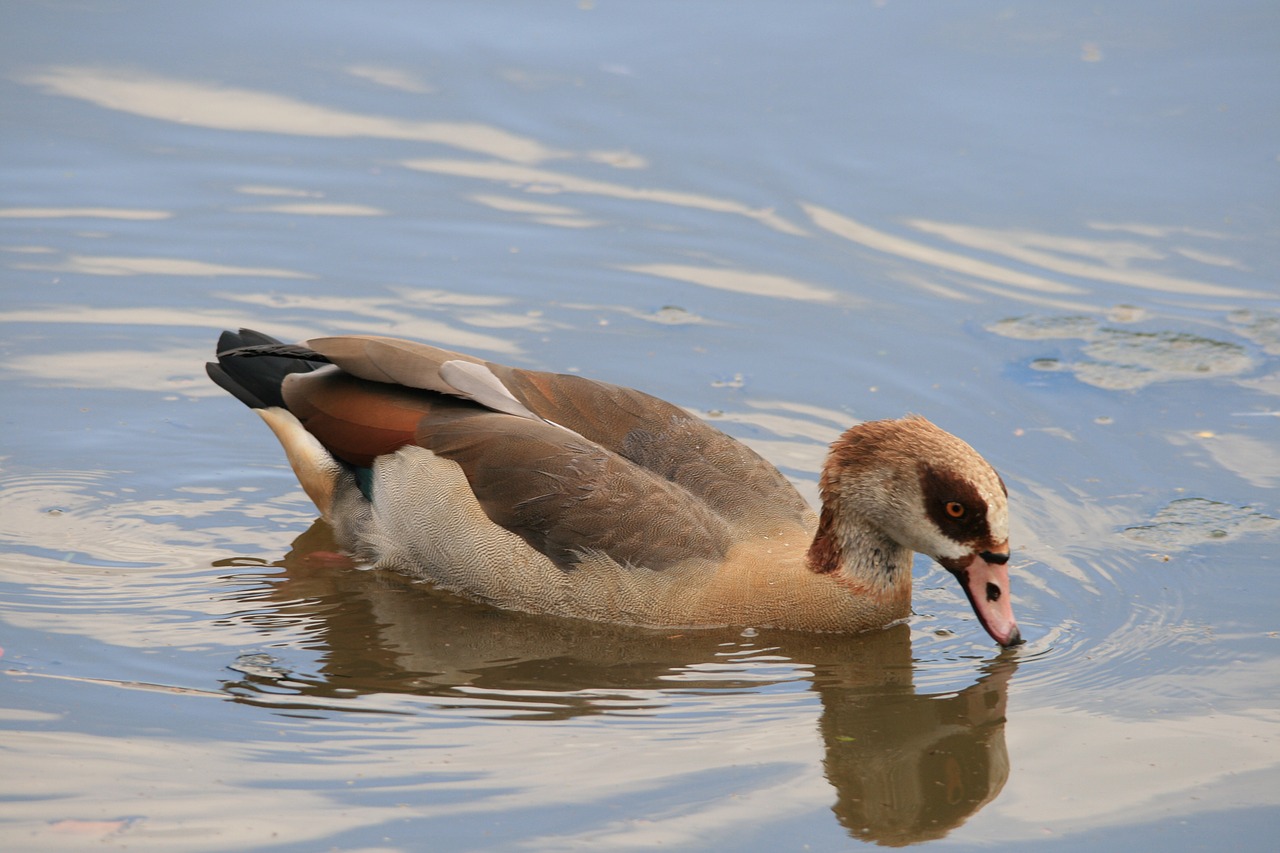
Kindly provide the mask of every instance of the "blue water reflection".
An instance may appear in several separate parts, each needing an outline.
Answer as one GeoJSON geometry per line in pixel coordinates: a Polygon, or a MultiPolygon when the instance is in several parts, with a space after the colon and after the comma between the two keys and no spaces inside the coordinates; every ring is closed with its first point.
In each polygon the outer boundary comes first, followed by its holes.
{"type": "Polygon", "coordinates": [[[450,847],[824,849],[942,836],[965,849],[1039,844],[1179,849],[1220,843],[1228,829],[1259,848],[1279,806],[1274,615],[1280,479],[1280,315],[1277,8],[1264,2],[1076,8],[1042,2],[773,4],[761,3],[123,3],[9,4],[0,31],[0,288],[0,614],[8,806],[0,805],[0,844],[116,843],[163,849],[416,848],[427,834],[450,847]],[[851,647],[779,637],[617,638],[561,627],[561,651],[479,644],[448,650],[437,632],[540,631],[358,571],[321,548],[285,557],[315,517],[267,433],[200,375],[217,330],[247,325],[287,339],[356,331],[415,337],[540,369],[576,371],[651,391],[708,417],[773,460],[810,496],[825,442],[850,421],[919,411],[972,443],[1002,471],[1014,503],[1014,595],[1029,645],[1003,667],[942,570],[919,562],[914,618],[894,636],[851,647]],[[926,789],[957,797],[919,810],[926,789]],[[863,785],[871,765],[896,781],[863,785]]]}

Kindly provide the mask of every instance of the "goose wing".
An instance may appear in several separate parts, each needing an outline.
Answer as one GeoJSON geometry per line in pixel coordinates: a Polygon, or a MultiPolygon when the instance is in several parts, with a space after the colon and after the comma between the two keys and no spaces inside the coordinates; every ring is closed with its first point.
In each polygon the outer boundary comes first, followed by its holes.
{"type": "Polygon", "coordinates": [[[732,524],[765,535],[778,525],[809,524],[811,510],[785,477],[755,452],[681,408],[644,392],[574,375],[527,370],[484,361],[476,357],[418,343],[377,336],[339,336],[309,340],[303,345],[350,375],[375,382],[434,392],[470,401],[480,407],[527,421],[556,425],[687,491],[732,524]]]}

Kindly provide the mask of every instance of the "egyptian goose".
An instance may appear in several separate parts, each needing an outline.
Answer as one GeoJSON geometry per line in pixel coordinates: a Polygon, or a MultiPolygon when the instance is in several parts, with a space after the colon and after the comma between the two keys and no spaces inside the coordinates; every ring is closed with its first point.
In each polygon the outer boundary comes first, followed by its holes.
{"type": "Polygon", "coordinates": [[[779,471],[748,448],[677,406],[638,391],[577,376],[518,369],[415,342],[365,335],[324,337],[289,346],[256,331],[223,332],[209,377],[260,415],[278,437],[303,488],[335,531],[338,543],[357,557],[501,608],[652,627],[734,625],[851,633],[886,626],[910,615],[913,550],[932,557],[957,577],[984,628],[1003,647],[1022,642],[1010,603],[1007,492],[997,473],[970,446],[919,416],[854,425],[832,445],[820,478],[821,512],[815,514],[779,471]]]}

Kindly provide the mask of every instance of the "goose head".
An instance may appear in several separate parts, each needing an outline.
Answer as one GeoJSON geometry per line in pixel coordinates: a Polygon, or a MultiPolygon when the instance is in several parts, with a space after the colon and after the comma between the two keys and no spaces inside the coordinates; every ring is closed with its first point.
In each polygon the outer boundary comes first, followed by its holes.
{"type": "MultiPolygon", "coordinates": [[[[1023,642],[1012,612],[1008,570],[1009,550],[1007,490],[998,474],[971,446],[923,418],[914,416],[905,419],[867,422],[850,428],[833,444],[819,483],[823,506],[818,533],[808,559],[816,571],[829,571],[838,567],[862,581],[884,561],[867,559],[868,553],[886,542],[933,558],[957,578],[985,630],[1003,647],[1023,642]]],[[[910,585],[909,560],[907,566],[891,583],[910,585]]]]}

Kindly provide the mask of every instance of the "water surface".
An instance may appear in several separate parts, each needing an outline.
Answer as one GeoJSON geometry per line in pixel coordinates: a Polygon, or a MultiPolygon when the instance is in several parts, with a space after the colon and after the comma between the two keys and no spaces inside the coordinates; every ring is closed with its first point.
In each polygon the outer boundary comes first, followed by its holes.
{"type": "Polygon", "coordinates": [[[702,3],[10,4],[1,27],[0,394],[0,743],[5,749],[0,831],[4,849],[289,850],[844,849],[925,842],[963,849],[1270,849],[1280,821],[1280,572],[1280,238],[1277,92],[1280,16],[1268,3],[1131,4],[1098,10],[1029,2],[954,5],[702,3]],[[290,339],[349,332],[410,336],[527,367],[580,372],[645,389],[692,409],[763,452],[812,497],[825,445],[852,421],[919,412],[968,440],[1002,472],[1014,505],[1014,606],[1028,645],[1003,654],[987,639],[947,572],[919,558],[910,624],[850,639],[755,631],[638,631],[496,612],[353,564],[337,553],[267,430],[202,375],[219,329],[242,325],[290,339]]]}

